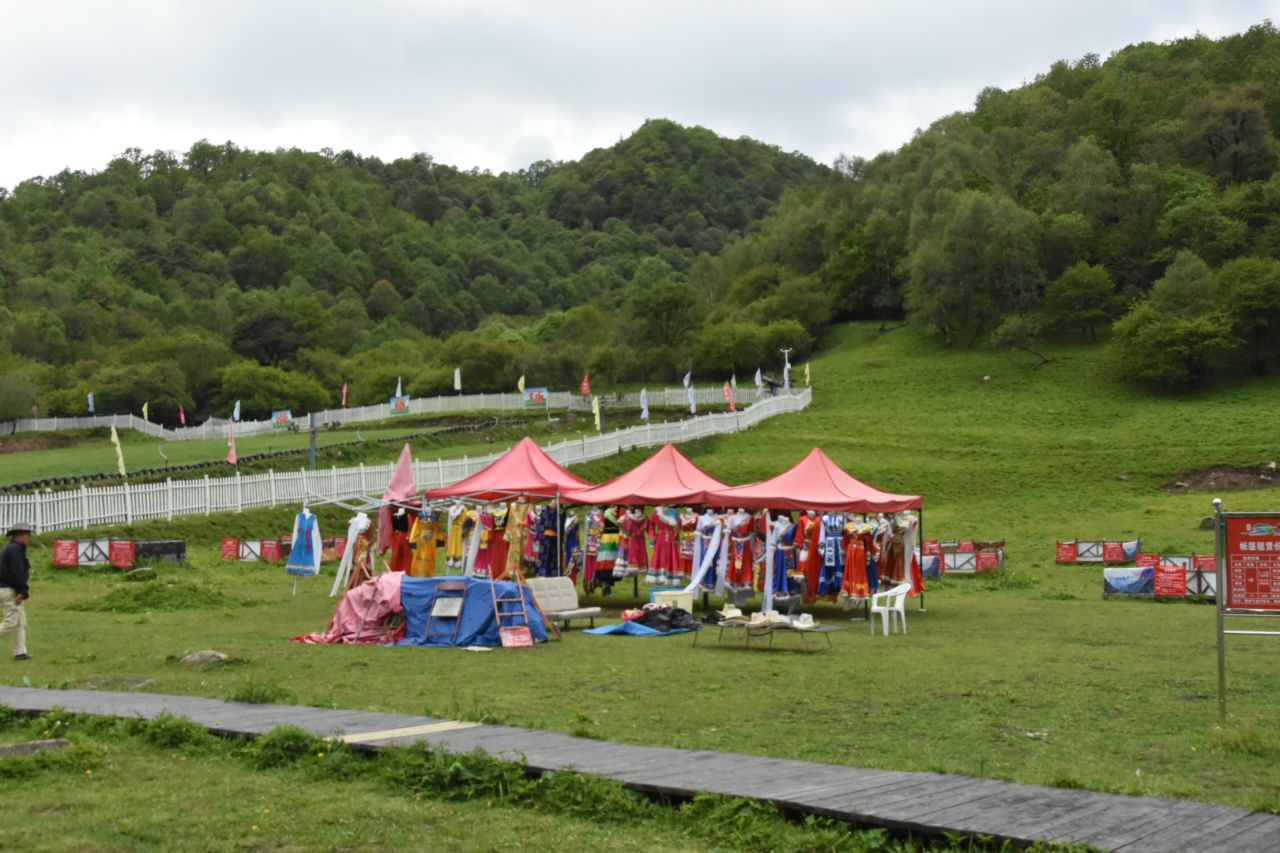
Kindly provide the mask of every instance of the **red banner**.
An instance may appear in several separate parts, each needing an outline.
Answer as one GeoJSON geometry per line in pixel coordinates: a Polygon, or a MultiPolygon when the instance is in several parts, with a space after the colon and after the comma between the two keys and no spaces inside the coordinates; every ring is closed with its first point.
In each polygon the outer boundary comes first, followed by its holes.
{"type": "Polygon", "coordinates": [[[942,552],[939,540],[924,540],[922,543],[922,554],[926,556],[936,555],[940,555],[942,552]]]}
{"type": "Polygon", "coordinates": [[[1075,542],[1058,542],[1056,545],[1056,562],[1061,563],[1073,563],[1077,562],[1077,550],[1075,542]]]}
{"type": "Polygon", "coordinates": [[[220,560],[237,560],[239,556],[239,540],[234,538],[223,538],[221,541],[220,560]]]}
{"type": "Polygon", "coordinates": [[[74,540],[54,540],[53,545],[53,566],[58,567],[75,567],[78,563],[78,542],[74,540]]]}
{"type": "Polygon", "coordinates": [[[1123,563],[1128,562],[1125,553],[1123,543],[1119,542],[1103,542],[1103,563],[1123,563]]]}
{"type": "Polygon", "coordinates": [[[1187,592],[1185,568],[1180,566],[1160,564],[1154,567],[1154,595],[1160,596],[1185,597],[1187,592]]]}
{"type": "Polygon", "coordinates": [[[995,552],[978,552],[975,556],[975,570],[979,572],[990,571],[995,571],[999,569],[999,554],[995,552]]]}
{"type": "Polygon", "coordinates": [[[1229,609],[1280,611],[1280,516],[1265,517],[1226,517],[1225,586],[1225,605],[1229,609]]]}
{"type": "Polygon", "coordinates": [[[727,381],[723,387],[723,392],[729,407],[729,411],[732,413],[736,412],[736,406],[731,386],[727,381]]]}
{"type": "Polygon", "coordinates": [[[1193,568],[1203,573],[1211,574],[1216,572],[1216,560],[1214,556],[1210,555],[1193,555],[1192,560],[1193,568]]]}
{"type": "Polygon", "coordinates": [[[973,540],[960,540],[958,547],[959,553],[972,553],[976,552],[976,542],[973,540]]]}
{"type": "Polygon", "coordinates": [[[109,544],[109,562],[115,569],[125,569],[133,566],[135,559],[135,542],[124,540],[112,540],[109,544]]]}
{"type": "Polygon", "coordinates": [[[261,560],[277,562],[281,560],[281,552],[279,540],[262,540],[260,548],[259,556],[261,560]]]}
{"type": "Polygon", "coordinates": [[[585,396],[589,396],[591,393],[589,370],[584,376],[580,386],[580,393],[585,396]]]}
{"type": "Polygon", "coordinates": [[[1160,564],[1160,555],[1154,554],[1139,553],[1136,559],[1136,565],[1141,568],[1154,568],[1160,564]]]}
{"type": "Polygon", "coordinates": [[[347,540],[344,536],[335,540],[335,547],[336,557],[334,558],[340,560],[345,553],[347,544],[347,540]]]}

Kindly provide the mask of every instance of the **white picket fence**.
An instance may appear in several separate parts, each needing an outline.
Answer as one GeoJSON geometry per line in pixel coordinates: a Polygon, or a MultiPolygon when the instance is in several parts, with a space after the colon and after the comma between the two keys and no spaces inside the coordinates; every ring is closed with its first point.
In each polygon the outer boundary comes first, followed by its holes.
{"type": "MultiPolygon", "coordinates": [[[[93,487],[0,497],[0,529],[19,521],[30,522],[40,532],[197,515],[301,503],[305,500],[340,499],[381,495],[390,480],[394,464],[361,466],[314,471],[274,472],[256,475],[164,481],[147,484],[93,487]]],[[[564,440],[544,448],[553,459],[565,465],[590,461],[631,449],[691,441],[712,435],[739,432],[775,415],[803,410],[812,402],[811,388],[767,398],[734,413],[717,413],[669,423],[640,425],[595,436],[564,440]]],[[[479,471],[501,456],[503,451],[484,456],[414,461],[415,481],[419,489],[446,486],[479,471]]],[[[650,394],[650,406],[659,405],[650,394]]]]}
{"type": "MultiPolygon", "coordinates": [[[[131,414],[23,419],[0,423],[0,434],[39,431],[52,431],[114,427],[135,430],[157,438],[174,441],[225,438],[227,420],[214,417],[197,426],[168,428],[131,414]]],[[[540,411],[543,407],[526,407],[523,395],[516,393],[478,394],[412,398],[404,414],[414,415],[490,411],[540,411]]],[[[316,424],[384,421],[393,418],[388,403],[357,407],[324,410],[316,413],[316,424]]],[[[684,387],[656,389],[647,394],[650,407],[688,406],[688,392],[684,387]]],[[[591,410],[591,398],[568,392],[549,392],[547,408],[562,410],[591,410]]],[[[726,401],[722,387],[694,387],[694,401],[699,406],[724,405],[726,401]]],[[[239,437],[270,433],[275,427],[271,420],[239,421],[234,428],[239,437]]],[[[639,392],[601,395],[606,408],[639,408],[639,392]]],[[[735,405],[749,406],[756,398],[755,386],[743,386],[734,393],[735,405]]],[[[308,415],[299,415],[294,419],[305,425],[308,415]]]]}

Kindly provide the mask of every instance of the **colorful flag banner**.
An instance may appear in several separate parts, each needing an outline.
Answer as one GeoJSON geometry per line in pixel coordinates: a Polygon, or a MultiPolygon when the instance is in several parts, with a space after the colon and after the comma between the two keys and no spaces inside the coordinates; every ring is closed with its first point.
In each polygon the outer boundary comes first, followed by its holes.
{"type": "Polygon", "coordinates": [[[179,416],[179,422],[181,426],[186,426],[185,412],[182,403],[179,406],[178,418],[179,416]]]}
{"type": "Polygon", "coordinates": [[[348,387],[347,383],[343,383],[341,391],[341,400],[340,404],[344,409],[347,405],[347,399],[348,387]]]}
{"type": "Polygon", "coordinates": [[[233,425],[234,421],[228,421],[228,444],[227,463],[234,465],[237,463],[233,425]]]}
{"type": "Polygon", "coordinates": [[[688,384],[686,387],[687,391],[687,397],[691,414],[696,414],[696,406],[695,393],[692,384],[688,384]]]}
{"type": "Polygon", "coordinates": [[[643,421],[648,422],[650,417],[649,412],[649,408],[647,394],[647,388],[642,388],[639,399],[641,410],[641,414],[640,416],[643,421]]]}
{"type": "Polygon", "coordinates": [[[523,373],[519,378],[517,384],[518,392],[523,395],[525,392],[525,376],[523,373]]]}
{"type": "Polygon", "coordinates": [[[585,396],[590,396],[591,391],[589,371],[584,374],[584,377],[580,385],[580,393],[585,396]]]}
{"type": "Polygon", "coordinates": [[[240,421],[241,407],[241,401],[237,400],[234,406],[231,421],[240,421]]]}
{"type": "Polygon", "coordinates": [[[597,431],[599,434],[601,431],[600,400],[598,396],[592,398],[592,410],[594,418],[594,424],[597,431]]]}
{"type": "Polygon", "coordinates": [[[117,467],[118,473],[122,476],[126,476],[126,470],[119,437],[114,423],[111,428],[111,443],[114,447],[116,453],[117,467]]]}
{"type": "Polygon", "coordinates": [[[763,393],[764,387],[762,373],[762,369],[758,367],[754,379],[757,392],[757,396],[763,393]]]}
{"type": "Polygon", "coordinates": [[[88,412],[92,415],[95,411],[94,402],[94,392],[88,392],[87,395],[88,412]]]}
{"type": "Polygon", "coordinates": [[[142,416],[145,421],[149,421],[149,401],[143,403],[142,410],[142,416]]]}
{"type": "Polygon", "coordinates": [[[401,377],[398,377],[397,382],[396,390],[394,396],[398,398],[404,396],[403,394],[401,377]]]}
{"type": "Polygon", "coordinates": [[[730,383],[726,382],[723,387],[725,397],[729,405],[729,411],[732,413],[736,412],[736,404],[734,398],[733,390],[731,387],[730,383]]]}
{"type": "Polygon", "coordinates": [[[807,362],[805,366],[804,376],[805,378],[805,383],[806,387],[811,386],[811,380],[810,363],[807,362]]]}
{"type": "Polygon", "coordinates": [[[730,384],[731,388],[735,391],[737,390],[738,386],[736,378],[736,371],[731,376],[730,384]]]}
{"type": "Polygon", "coordinates": [[[453,384],[454,390],[460,392],[462,389],[462,383],[460,367],[456,368],[455,367],[453,384]]]}
{"type": "Polygon", "coordinates": [[[686,389],[691,388],[691,369],[683,376],[683,384],[686,389]]]}

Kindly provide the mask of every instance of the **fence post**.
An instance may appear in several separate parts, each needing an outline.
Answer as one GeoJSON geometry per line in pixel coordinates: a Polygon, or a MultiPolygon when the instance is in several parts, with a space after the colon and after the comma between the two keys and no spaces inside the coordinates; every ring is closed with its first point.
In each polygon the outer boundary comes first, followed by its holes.
{"type": "Polygon", "coordinates": [[[463,471],[464,477],[469,476],[471,472],[470,471],[468,458],[466,454],[464,454],[463,459],[463,471]]]}
{"type": "Polygon", "coordinates": [[[446,485],[444,471],[444,462],[443,458],[437,458],[438,480],[438,486],[442,487],[446,485]]]}
{"type": "Polygon", "coordinates": [[[81,506],[82,527],[86,530],[89,526],[89,510],[87,486],[82,483],[80,488],[81,494],[81,498],[80,502],[81,506]]]}
{"type": "Polygon", "coordinates": [[[360,491],[361,495],[366,494],[367,490],[365,472],[365,466],[362,461],[358,466],[360,481],[360,491]]]}
{"type": "Polygon", "coordinates": [[[166,519],[171,522],[173,519],[173,482],[171,477],[166,478],[166,498],[167,506],[166,519]]]}
{"type": "Polygon", "coordinates": [[[36,491],[35,512],[35,516],[34,524],[36,533],[40,534],[44,532],[43,513],[44,492],[41,490],[36,491]]]}
{"type": "Polygon", "coordinates": [[[270,507],[275,508],[277,504],[277,500],[276,487],[274,475],[274,469],[268,469],[268,478],[270,498],[270,507]]]}
{"type": "Polygon", "coordinates": [[[336,465],[331,466],[331,497],[336,498],[339,496],[338,491],[338,485],[336,465]]]}
{"type": "Polygon", "coordinates": [[[237,470],[235,473],[236,495],[236,512],[238,513],[242,511],[242,501],[241,478],[240,472],[237,470]]]}
{"type": "Polygon", "coordinates": [[[302,498],[304,503],[309,502],[308,500],[310,496],[310,489],[307,482],[306,468],[301,468],[302,490],[302,498]]]}
{"type": "Polygon", "coordinates": [[[127,479],[123,483],[124,488],[126,519],[126,524],[133,524],[133,517],[131,491],[127,479]]]}
{"type": "Polygon", "coordinates": [[[205,515],[208,516],[211,512],[211,500],[210,483],[208,474],[204,474],[205,498],[205,515]]]}

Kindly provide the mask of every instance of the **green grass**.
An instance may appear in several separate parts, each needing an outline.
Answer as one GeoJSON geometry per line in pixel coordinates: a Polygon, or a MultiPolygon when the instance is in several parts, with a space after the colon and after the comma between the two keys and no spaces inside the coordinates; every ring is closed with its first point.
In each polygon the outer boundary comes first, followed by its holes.
{"type": "MultiPolygon", "coordinates": [[[[1277,457],[1274,415],[1280,408],[1280,382],[1256,379],[1183,399],[1150,398],[1114,385],[1102,375],[1097,349],[1051,347],[1054,363],[985,351],[948,352],[903,330],[884,334],[860,325],[841,328],[813,366],[815,397],[811,410],[765,422],[746,435],[720,437],[683,448],[711,473],[734,484],[773,475],[818,444],[856,476],[884,490],[924,494],[926,535],[1008,539],[1009,574],[1001,579],[951,577],[929,589],[925,614],[909,605],[907,638],[871,637],[862,622],[836,636],[833,653],[758,652],[672,639],[594,638],[578,633],[526,652],[472,654],[450,650],[312,647],[286,643],[285,637],[324,629],[333,606],[326,579],[304,583],[296,599],[282,568],[216,562],[217,535],[267,536],[287,532],[290,513],[204,518],[135,527],[135,535],[184,535],[191,541],[192,566],[161,575],[196,582],[252,607],[132,612],[74,608],[106,600],[126,582],[108,571],[40,571],[29,613],[33,660],[22,666],[0,659],[0,681],[186,693],[224,698],[242,689],[286,691],[302,703],[487,720],[633,743],[738,751],[861,766],[944,771],[1030,782],[1280,809],[1280,741],[1270,734],[1280,687],[1273,637],[1232,637],[1228,650],[1229,726],[1216,730],[1214,612],[1210,606],[1102,600],[1099,567],[1053,565],[1054,539],[1143,537],[1151,551],[1210,553],[1211,535],[1196,528],[1212,496],[1167,494],[1159,486],[1186,470],[1216,463],[1251,464],[1277,457]],[[201,647],[228,652],[237,665],[192,671],[171,661],[201,647]]],[[[592,480],[619,473],[647,455],[639,450],[575,469],[592,480]]],[[[1224,494],[1228,510],[1259,510],[1280,505],[1280,492],[1224,494]]],[[[341,517],[331,511],[321,517],[326,535],[339,532],[341,517]]],[[[844,613],[819,609],[818,621],[843,621],[844,613]]]]}

